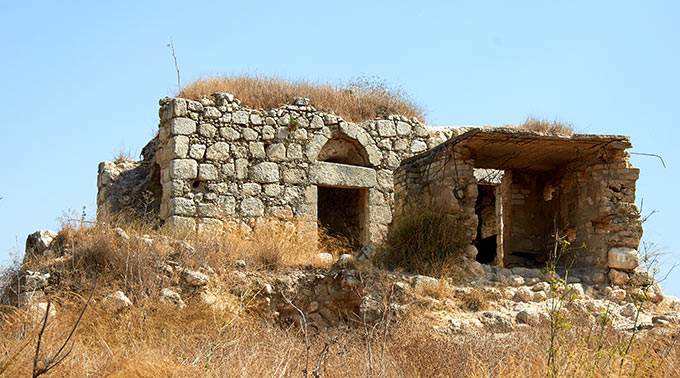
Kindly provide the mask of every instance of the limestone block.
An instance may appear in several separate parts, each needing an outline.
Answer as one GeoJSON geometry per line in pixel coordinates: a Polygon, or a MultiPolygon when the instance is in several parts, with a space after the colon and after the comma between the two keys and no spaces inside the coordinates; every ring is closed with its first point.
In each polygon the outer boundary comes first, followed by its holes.
{"type": "Polygon", "coordinates": [[[174,215],[178,215],[193,216],[196,214],[196,208],[195,204],[193,200],[181,197],[176,198],[171,198],[169,202],[169,206],[170,214],[174,215]]]}
{"type": "Polygon", "coordinates": [[[189,138],[184,135],[180,135],[174,137],[170,139],[168,151],[170,155],[165,157],[169,159],[178,158],[186,158],[189,148],[189,138]]]}
{"type": "Polygon", "coordinates": [[[235,124],[239,124],[243,125],[248,123],[249,115],[247,111],[237,111],[233,113],[232,120],[235,124]]]}
{"type": "Polygon", "coordinates": [[[313,129],[319,129],[324,127],[324,123],[322,118],[318,115],[314,115],[310,123],[310,128],[313,129]]]}
{"type": "Polygon", "coordinates": [[[378,134],[382,137],[388,137],[397,136],[395,126],[393,121],[387,120],[380,120],[377,122],[377,126],[378,134]]]}
{"type": "Polygon", "coordinates": [[[193,158],[191,159],[199,160],[203,159],[206,150],[206,146],[202,144],[193,144],[195,145],[191,145],[189,152],[189,157],[193,158]]]}
{"type": "Polygon", "coordinates": [[[104,309],[111,313],[117,313],[127,308],[132,307],[132,303],[128,297],[121,291],[117,291],[108,295],[102,300],[102,304],[104,309]]]}
{"type": "Polygon", "coordinates": [[[411,130],[411,125],[405,122],[399,121],[398,121],[396,125],[396,131],[398,135],[403,136],[410,134],[411,130]]]}
{"type": "Polygon", "coordinates": [[[289,219],[293,217],[293,213],[290,207],[288,206],[275,206],[271,208],[271,215],[278,218],[283,219],[289,219]]]}
{"type": "Polygon", "coordinates": [[[226,163],[222,165],[222,173],[225,177],[230,178],[234,177],[236,173],[234,165],[234,163],[226,163]]]}
{"type": "Polygon", "coordinates": [[[634,270],[639,264],[639,254],[635,249],[623,247],[613,248],[608,251],[608,262],[609,268],[613,268],[619,270],[630,271],[634,270]]]}
{"type": "Polygon", "coordinates": [[[275,197],[279,195],[280,195],[283,190],[283,186],[282,186],[278,184],[266,184],[262,186],[265,194],[271,197],[275,197]]]}
{"type": "Polygon", "coordinates": [[[284,144],[282,143],[276,143],[278,144],[273,144],[268,146],[266,150],[266,154],[269,159],[273,161],[280,161],[285,160],[286,154],[286,149],[284,144]]]}
{"type": "Polygon", "coordinates": [[[173,229],[186,230],[196,230],[196,223],[194,218],[193,218],[174,215],[169,217],[166,221],[166,226],[173,229]]]}
{"type": "Polygon", "coordinates": [[[260,184],[254,183],[244,183],[242,187],[242,193],[249,196],[252,196],[260,194],[262,190],[262,186],[260,184]]]}
{"type": "Polygon", "coordinates": [[[302,159],[303,157],[302,147],[300,144],[296,143],[292,143],[288,145],[287,157],[290,159],[302,159]]]}
{"type": "Polygon", "coordinates": [[[369,212],[370,218],[373,223],[380,224],[385,224],[383,225],[389,224],[392,220],[392,212],[390,206],[369,206],[369,212]]]}
{"type": "Polygon", "coordinates": [[[340,132],[342,134],[348,137],[353,139],[357,139],[358,131],[358,127],[355,123],[347,122],[341,122],[339,126],[340,132]]]}
{"type": "Polygon", "coordinates": [[[304,129],[300,128],[295,130],[292,132],[292,138],[296,139],[297,140],[307,140],[307,131],[304,129]]]}
{"type": "Polygon", "coordinates": [[[222,115],[220,111],[217,108],[213,107],[205,107],[203,113],[203,117],[209,119],[217,119],[221,117],[222,115]]]}
{"type": "Polygon", "coordinates": [[[231,215],[235,214],[236,205],[236,201],[234,197],[232,196],[220,196],[217,201],[217,203],[220,207],[223,212],[227,215],[231,215]]]}
{"type": "Polygon", "coordinates": [[[184,182],[181,180],[171,180],[163,183],[163,196],[168,196],[168,198],[173,197],[179,197],[183,195],[184,186],[184,182]]]}
{"type": "Polygon", "coordinates": [[[365,147],[367,153],[368,159],[370,164],[374,166],[379,166],[382,160],[383,156],[378,147],[373,144],[370,144],[365,147]]]}
{"type": "Polygon", "coordinates": [[[427,150],[427,145],[425,142],[418,140],[414,140],[411,144],[411,152],[414,153],[418,153],[427,150]]]}
{"type": "Polygon", "coordinates": [[[274,128],[270,126],[264,126],[262,129],[262,139],[265,140],[269,140],[274,139],[276,132],[274,128]]]}
{"type": "Polygon", "coordinates": [[[250,115],[250,120],[251,124],[256,125],[261,125],[263,124],[263,120],[261,116],[261,115],[254,113],[250,115]]]}
{"type": "Polygon", "coordinates": [[[239,139],[241,137],[240,136],[239,132],[232,128],[228,127],[224,127],[220,128],[220,133],[222,137],[230,141],[234,141],[239,139]]]}
{"type": "Polygon", "coordinates": [[[184,135],[193,134],[196,130],[196,122],[188,118],[173,118],[170,122],[170,133],[173,135],[184,135]]]}
{"type": "Polygon", "coordinates": [[[217,168],[214,165],[210,164],[200,164],[199,167],[199,172],[198,176],[199,180],[205,181],[212,180],[217,180],[219,176],[217,168]]]}
{"type": "Polygon", "coordinates": [[[170,163],[170,179],[193,179],[197,177],[198,171],[198,164],[195,160],[191,159],[173,159],[170,163]]]}
{"type": "Polygon", "coordinates": [[[325,162],[316,162],[310,168],[310,181],[314,184],[345,187],[362,187],[367,188],[376,186],[376,173],[374,169],[364,167],[354,166],[325,162]]]}
{"type": "Polygon", "coordinates": [[[283,171],[283,179],[284,183],[291,184],[298,184],[303,183],[306,179],[306,174],[305,170],[301,169],[287,169],[283,171]]]}
{"type": "Polygon", "coordinates": [[[185,99],[179,98],[175,98],[169,103],[168,107],[168,111],[171,117],[184,117],[187,113],[187,104],[185,99]]]}
{"type": "Polygon", "coordinates": [[[201,217],[216,217],[220,215],[220,213],[218,205],[211,203],[199,203],[198,206],[198,215],[201,217]]]}
{"type": "Polygon", "coordinates": [[[396,151],[406,151],[407,148],[408,150],[408,140],[406,139],[399,139],[395,141],[394,140],[394,145],[393,149],[396,151]]]}
{"type": "Polygon", "coordinates": [[[187,100],[187,106],[188,110],[195,112],[202,112],[204,108],[204,107],[200,102],[196,101],[187,100]]]}
{"type": "Polygon", "coordinates": [[[241,214],[245,216],[262,216],[264,213],[264,206],[261,200],[257,198],[253,197],[247,197],[241,202],[240,207],[241,214]]]}
{"type": "Polygon", "coordinates": [[[608,274],[609,279],[612,284],[622,286],[620,285],[625,285],[628,281],[629,277],[626,273],[615,269],[610,269],[609,273],[608,274]]]}
{"type": "Polygon", "coordinates": [[[258,139],[258,132],[250,128],[243,128],[242,131],[243,138],[247,141],[254,141],[258,139]]]}
{"type": "Polygon", "coordinates": [[[28,235],[26,242],[26,247],[25,249],[26,255],[41,253],[48,249],[53,241],[57,236],[56,232],[49,230],[40,230],[28,235]]]}
{"type": "Polygon", "coordinates": [[[230,145],[225,142],[217,142],[208,147],[206,151],[206,158],[210,160],[225,161],[230,157],[229,150],[230,152],[230,145]]]}
{"type": "Polygon", "coordinates": [[[241,159],[236,159],[235,164],[235,170],[236,178],[241,180],[246,178],[247,176],[248,161],[247,159],[239,158],[241,159]]]}
{"type": "Polygon", "coordinates": [[[199,233],[208,232],[214,233],[223,230],[223,223],[221,220],[212,218],[203,218],[199,220],[197,229],[199,233]]]}
{"type": "Polygon", "coordinates": [[[279,175],[278,164],[271,162],[264,162],[256,165],[252,168],[251,177],[253,181],[260,183],[273,183],[279,181],[279,175]]]}
{"type": "Polygon", "coordinates": [[[262,142],[250,142],[249,145],[249,149],[251,156],[257,159],[263,159],[267,156],[265,152],[264,145],[262,142]]]}

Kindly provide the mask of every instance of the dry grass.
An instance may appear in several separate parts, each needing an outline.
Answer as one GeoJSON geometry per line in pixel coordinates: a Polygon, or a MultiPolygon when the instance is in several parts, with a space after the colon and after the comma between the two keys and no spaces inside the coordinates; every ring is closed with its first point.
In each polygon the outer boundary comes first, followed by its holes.
{"type": "Polygon", "coordinates": [[[229,92],[242,101],[243,105],[255,109],[261,108],[267,110],[273,109],[289,103],[296,97],[305,97],[310,99],[313,106],[321,110],[334,112],[347,120],[356,122],[396,114],[412,117],[416,117],[424,122],[424,111],[411,100],[409,96],[400,89],[391,87],[379,80],[362,78],[343,85],[333,85],[326,83],[315,83],[304,81],[289,81],[279,78],[251,76],[242,75],[228,77],[222,76],[199,79],[189,84],[176,96],[196,100],[216,92],[229,92]]]}
{"type": "Polygon", "coordinates": [[[517,127],[523,128],[534,131],[556,135],[567,135],[569,136],[575,133],[573,126],[570,124],[566,124],[556,121],[550,121],[533,117],[529,117],[525,122],[517,127]]]}
{"type": "MultiPolygon", "coordinates": [[[[305,347],[302,335],[298,329],[283,329],[249,312],[217,312],[201,307],[188,307],[181,311],[156,303],[142,302],[129,311],[115,315],[105,311],[96,303],[89,309],[78,330],[72,355],[54,371],[54,376],[177,377],[267,376],[272,377],[301,376],[305,363],[305,347]]],[[[310,336],[310,368],[315,368],[324,345],[333,337],[337,337],[319,370],[322,377],[372,376],[387,377],[440,377],[463,376],[486,377],[545,377],[547,369],[546,354],[547,328],[539,327],[500,336],[482,332],[477,334],[453,336],[433,333],[414,311],[399,322],[367,336],[360,328],[324,330],[310,336]]],[[[642,335],[634,344],[630,353],[622,359],[621,346],[625,341],[625,336],[610,334],[601,342],[593,338],[588,328],[574,327],[560,343],[558,363],[560,376],[579,377],[672,377],[680,373],[676,364],[680,351],[671,336],[642,335]]],[[[0,370],[7,376],[29,376],[37,324],[25,322],[20,313],[12,313],[0,321],[0,370]]],[[[73,321],[84,298],[59,299],[59,314],[48,326],[44,340],[48,346],[56,344],[73,321]]]]}
{"type": "Polygon", "coordinates": [[[479,288],[475,288],[467,292],[458,295],[458,299],[460,300],[463,310],[475,312],[487,310],[489,309],[489,305],[490,299],[485,291],[479,288]]]}
{"type": "MultiPolygon", "coordinates": [[[[295,266],[308,258],[308,254],[331,247],[311,245],[304,236],[290,236],[305,231],[304,226],[267,224],[239,237],[216,233],[199,235],[152,228],[140,223],[124,225],[129,233],[145,233],[155,236],[152,243],[122,239],[107,225],[65,225],[59,234],[59,248],[70,248],[75,258],[62,269],[54,272],[60,283],[48,296],[56,306],[57,314],[48,324],[43,341],[46,352],[54,351],[75,320],[94,282],[101,283],[76,333],[72,354],[52,372],[51,376],[166,377],[278,377],[301,376],[306,360],[304,337],[298,328],[284,328],[272,322],[249,296],[231,296],[223,311],[193,302],[182,310],[158,302],[155,293],[166,284],[154,271],[156,258],[168,258],[193,267],[211,266],[218,276],[230,269],[234,258],[242,258],[262,273],[278,268],[269,263],[273,258],[280,267],[295,266]],[[117,315],[105,310],[99,300],[114,289],[123,289],[131,294],[135,306],[117,315]],[[194,249],[174,243],[162,236],[183,237],[194,249]],[[269,256],[276,247],[293,257],[269,256]]],[[[310,369],[319,365],[319,375],[325,377],[439,377],[462,376],[487,377],[545,377],[547,370],[548,329],[544,326],[525,328],[510,334],[496,335],[483,331],[470,335],[447,335],[434,332],[418,305],[408,307],[406,314],[388,324],[379,323],[373,327],[322,329],[310,335],[310,369]],[[333,339],[326,359],[318,359],[324,346],[333,339]]],[[[574,317],[572,326],[559,341],[557,364],[560,376],[581,377],[662,377],[679,376],[680,349],[675,341],[680,334],[659,337],[643,331],[635,340],[629,354],[622,353],[628,337],[607,328],[604,332],[574,317]]],[[[29,311],[6,308],[0,311],[0,376],[30,376],[39,323],[29,311]]],[[[483,309],[483,297],[473,292],[461,299],[471,309],[483,309]]],[[[448,285],[443,285],[433,295],[450,296],[448,285]]],[[[29,259],[28,265],[40,263],[29,259]]]]}

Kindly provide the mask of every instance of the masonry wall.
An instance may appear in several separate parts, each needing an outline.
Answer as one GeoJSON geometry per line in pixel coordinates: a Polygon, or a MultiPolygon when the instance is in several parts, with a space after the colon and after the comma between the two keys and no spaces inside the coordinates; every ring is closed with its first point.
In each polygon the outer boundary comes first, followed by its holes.
{"type": "MultiPolygon", "coordinates": [[[[556,229],[559,235],[566,237],[570,244],[560,262],[564,265],[572,264],[576,267],[616,268],[631,271],[638,265],[635,259],[626,248],[637,249],[643,231],[635,202],[635,184],[640,170],[630,166],[628,153],[621,149],[601,149],[597,154],[585,156],[549,171],[506,170],[500,182],[499,192],[501,209],[497,217],[504,230],[498,239],[502,245],[495,263],[503,266],[529,264],[530,260],[512,256],[512,252],[527,252],[532,264],[545,262],[555,243],[554,234],[556,229]],[[616,262],[620,255],[625,255],[623,260],[616,262]]],[[[395,218],[408,215],[408,208],[427,208],[441,210],[459,217],[472,232],[466,236],[473,243],[477,219],[474,208],[477,192],[477,180],[474,175],[475,159],[465,146],[465,140],[452,139],[426,152],[404,161],[395,172],[395,218]]]]}
{"type": "Polygon", "coordinates": [[[225,220],[251,226],[263,216],[282,219],[305,218],[317,220],[317,185],[336,187],[366,188],[368,193],[368,230],[370,239],[375,240],[383,234],[391,221],[394,204],[393,172],[404,158],[423,151],[442,140],[431,136],[427,128],[417,120],[397,116],[357,123],[347,122],[335,115],[317,111],[304,99],[296,99],[294,104],[268,111],[250,109],[240,106],[240,101],[225,93],[217,93],[199,102],[178,98],[161,100],[159,133],[156,160],[161,169],[162,198],[160,210],[161,218],[173,225],[201,229],[222,225],[225,220]],[[318,161],[319,153],[329,140],[342,140],[356,146],[365,157],[363,166],[318,161]]]}

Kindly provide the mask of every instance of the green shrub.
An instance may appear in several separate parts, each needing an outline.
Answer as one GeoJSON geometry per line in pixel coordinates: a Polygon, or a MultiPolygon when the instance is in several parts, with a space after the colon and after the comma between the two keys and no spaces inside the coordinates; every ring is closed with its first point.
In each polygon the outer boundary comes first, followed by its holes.
{"type": "Polygon", "coordinates": [[[414,273],[418,273],[436,277],[451,276],[460,278],[462,273],[461,264],[466,249],[469,243],[466,239],[463,225],[457,216],[433,211],[418,209],[414,209],[406,212],[395,220],[380,248],[378,260],[386,267],[391,269],[402,268],[414,273]]]}

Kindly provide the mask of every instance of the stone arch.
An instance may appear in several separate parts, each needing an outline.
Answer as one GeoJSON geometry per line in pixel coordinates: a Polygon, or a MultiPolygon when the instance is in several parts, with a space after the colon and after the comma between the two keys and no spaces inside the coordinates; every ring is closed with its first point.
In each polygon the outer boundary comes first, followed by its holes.
{"type": "Polygon", "coordinates": [[[327,141],[320,150],[317,157],[317,161],[321,161],[341,164],[361,166],[369,167],[369,161],[367,151],[357,140],[341,135],[336,135],[327,141]]]}

